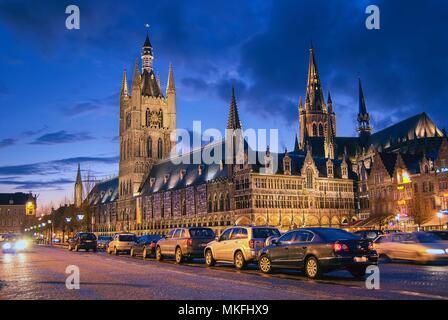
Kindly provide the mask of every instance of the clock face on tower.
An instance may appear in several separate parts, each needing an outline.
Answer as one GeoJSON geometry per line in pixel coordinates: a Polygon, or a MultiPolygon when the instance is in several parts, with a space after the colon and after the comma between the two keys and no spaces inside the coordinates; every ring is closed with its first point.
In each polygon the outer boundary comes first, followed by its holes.
{"type": "Polygon", "coordinates": [[[160,109],[160,111],[155,111],[147,112],[147,125],[148,127],[157,128],[162,128],[163,126],[163,113],[160,109]]]}

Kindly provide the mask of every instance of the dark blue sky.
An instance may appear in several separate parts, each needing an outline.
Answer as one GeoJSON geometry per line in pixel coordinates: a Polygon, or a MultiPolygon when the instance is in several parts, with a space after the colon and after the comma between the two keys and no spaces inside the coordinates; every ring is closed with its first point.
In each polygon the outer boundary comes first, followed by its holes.
{"type": "Polygon", "coordinates": [[[238,0],[208,1],[123,1],[101,0],[79,1],[41,1],[0,0],[0,192],[33,191],[40,194],[41,203],[52,201],[56,204],[66,196],[71,198],[77,162],[99,179],[118,173],[118,97],[123,69],[132,70],[145,36],[144,24],[149,22],[151,38],[156,58],[155,66],[165,86],[170,61],[174,66],[178,103],[178,127],[191,129],[193,120],[203,120],[203,127],[224,129],[226,123],[231,83],[235,84],[240,113],[245,128],[280,128],[280,147],[292,147],[298,127],[297,101],[305,92],[309,47],[311,40],[316,50],[318,67],[325,92],[331,90],[336,113],[338,135],[354,136],[357,107],[357,76],[362,78],[368,109],[372,117],[375,130],[425,110],[441,128],[447,125],[446,114],[448,63],[446,32],[448,17],[448,3],[443,0],[419,1],[356,1],[336,0],[246,1],[238,0]],[[65,30],[65,7],[76,3],[81,9],[81,29],[76,31],[65,30]],[[368,31],[365,27],[365,7],[370,4],[379,5],[381,12],[381,30],[368,31]]]}

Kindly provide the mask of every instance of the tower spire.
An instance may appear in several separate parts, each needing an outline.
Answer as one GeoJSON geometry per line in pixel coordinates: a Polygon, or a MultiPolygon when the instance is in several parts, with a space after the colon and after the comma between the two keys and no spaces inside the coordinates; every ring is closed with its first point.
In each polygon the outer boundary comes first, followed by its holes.
{"type": "Polygon", "coordinates": [[[76,180],[74,188],[74,204],[76,208],[78,208],[82,206],[83,192],[82,182],[81,175],[80,165],[78,162],[78,166],[76,180]]]}
{"type": "Polygon", "coordinates": [[[137,89],[137,87],[139,92],[140,90],[140,79],[139,68],[138,59],[136,59],[134,69],[133,79],[132,84],[132,89],[133,91],[137,89]]]}
{"type": "Polygon", "coordinates": [[[371,135],[370,117],[369,112],[368,114],[367,109],[363,92],[361,81],[361,79],[358,79],[359,93],[359,103],[358,124],[358,128],[359,136],[362,138],[366,138],[371,135]]]}
{"type": "Polygon", "coordinates": [[[232,130],[240,129],[242,128],[238,112],[237,104],[236,102],[234,86],[232,84],[232,93],[230,107],[228,121],[227,129],[234,129],[232,130]]]}
{"type": "Polygon", "coordinates": [[[153,60],[154,60],[153,49],[152,45],[149,38],[149,32],[147,32],[145,41],[142,49],[142,53],[141,57],[142,61],[142,72],[145,70],[150,71],[152,70],[153,60]]]}
{"type": "Polygon", "coordinates": [[[127,80],[126,69],[124,69],[122,82],[121,93],[122,96],[128,96],[128,85],[127,80]]]}
{"type": "Polygon", "coordinates": [[[296,153],[300,151],[300,147],[297,134],[295,136],[294,151],[296,153]]]}
{"type": "Polygon", "coordinates": [[[169,71],[168,80],[167,85],[166,92],[167,96],[169,93],[174,93],[176,92],[174,79],[173,68],[171,63],[170,62],[169,71]]]}

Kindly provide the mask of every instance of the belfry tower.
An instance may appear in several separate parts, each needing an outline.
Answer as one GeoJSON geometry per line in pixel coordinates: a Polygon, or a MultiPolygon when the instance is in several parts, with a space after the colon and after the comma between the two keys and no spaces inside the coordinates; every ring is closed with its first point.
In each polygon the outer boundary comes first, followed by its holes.
{"type": "Polygon", "coordinates": [[[167,84],[165,92],[162,91],[160,77],[156,76],[153,66],[154,57],[152,45],[148,33],[142,47],[141,60],[141,72],[139,68],[139,60],[135,62],[131,91],[128,87],[126,71],[124,71],[120,96],[120,116],[119,125],[120,147],[119,180],[119,199],[130,199],[139,189],[143,181],[155,162],[167,158],[175,144],[170,138],[171,133],[176,130],[176,91],[172,64],[169,68],[167,84]]]}

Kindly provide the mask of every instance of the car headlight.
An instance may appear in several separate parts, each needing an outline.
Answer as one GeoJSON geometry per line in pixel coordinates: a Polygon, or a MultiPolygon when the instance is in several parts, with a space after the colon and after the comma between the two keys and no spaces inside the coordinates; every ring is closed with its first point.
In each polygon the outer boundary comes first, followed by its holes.
{"type": "Polygon", "coordinates": [[[428,249],[425,251],[429,254],[433,254],[436,255],[441,254],[445,254],[445,250],[441,249],[428,249]]]}
{"type": "Polygon", "coordinates": [[[24,250],[27,246],[27,242],[24,240],[20,240],[15,243],[14,248],[17,250],[24,250]]]}
{"type": "Polygon", "coordinates": [[[11,243],[7,242],[8,243],[3,244],[2,248],[5,250],[10,250],[12,246],[11,247],[11,243]]]}

